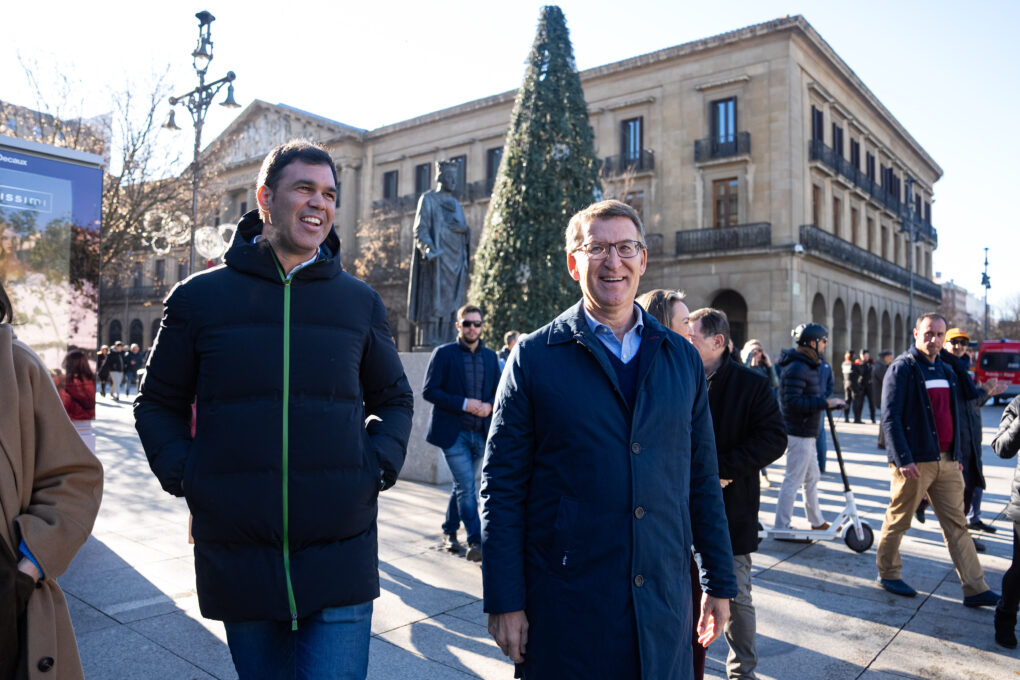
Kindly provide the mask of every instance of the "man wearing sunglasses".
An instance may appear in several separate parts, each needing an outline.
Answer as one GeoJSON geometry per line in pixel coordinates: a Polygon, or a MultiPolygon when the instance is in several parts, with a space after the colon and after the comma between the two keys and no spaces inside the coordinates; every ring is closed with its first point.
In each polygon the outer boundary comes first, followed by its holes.
{"type": "Polygon", "coordinates": [[[602,201],[572,216],[566,231],[566,266],[580,286],[581,300],[550,323],[520,339],[502,374],[483,469],[483,553],[484,610],[489,614],[489,631],[505,655],[521,667],[519,678],[691,679],[692,675],[692,624],[705,647],[721,633],[729,614],[728,599],[737,596],[733,557],[723,503],[704,369],[696,348],[634,303],[647,258],[643,227],[635,210],[620,201],[602,201]],[[692,603],[690,556],[692,544],[702,556],[704,598],[692,603]]]}
{"type": "Polygon", "coordinates": [[[426,441],[442,449],[454,480],[443,528],[443,549],[459,554],[461,547],[457,537],[459,526],[463,522],[467,536],[466,559],[475,562],[481,562],[481,534],[478,510],[476,477],[480,468],[500,370],[496,352],[485,347],[481,339],[483,320],[481,308],[467,304],[457,311],[457,340],[437,347],[432,353],[424,381],[423,398],[434,404],[426,441]]]}

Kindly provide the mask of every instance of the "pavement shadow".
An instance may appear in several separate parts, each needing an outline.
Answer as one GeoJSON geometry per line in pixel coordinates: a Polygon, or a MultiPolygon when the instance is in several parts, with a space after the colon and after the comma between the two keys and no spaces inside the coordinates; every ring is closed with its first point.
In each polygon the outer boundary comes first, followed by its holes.
{"type": "Polygon", "coordinates": [[[214,678],[227,680],[237,678],[226,643],[205,627],[217,622],[200,622],[194,587],[194,574],[191,559],[162,554],[142,542],[117,541],[118,551],[134,551],[129,558],[137,566],[133,566],[102,541],[93,536],[87,541],[59,582],[67,597],[86,678],[109,680],[137,678],[139,669],[147,669],[145,677],[152,680],[187,678],[214,678]]]}

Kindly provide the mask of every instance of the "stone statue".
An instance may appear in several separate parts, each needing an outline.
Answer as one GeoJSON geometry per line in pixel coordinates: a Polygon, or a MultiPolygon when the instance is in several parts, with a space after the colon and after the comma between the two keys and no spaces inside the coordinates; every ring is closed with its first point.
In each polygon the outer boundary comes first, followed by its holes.
{"type": "Polygon", "coordinates": [[[456,334],[456,312],[465,302],[468,279],[470,228],[466,225],[463,209],[452,193],[456,189],[457,163],[444,161],[437,164],[438,176],[436,189],[425,193],[420,197],[414,223],[415,246],[412,256],[408,302],[408,317],[417,327],[415,345],[419,347],[432,347],[455,340],[456,334]]]}

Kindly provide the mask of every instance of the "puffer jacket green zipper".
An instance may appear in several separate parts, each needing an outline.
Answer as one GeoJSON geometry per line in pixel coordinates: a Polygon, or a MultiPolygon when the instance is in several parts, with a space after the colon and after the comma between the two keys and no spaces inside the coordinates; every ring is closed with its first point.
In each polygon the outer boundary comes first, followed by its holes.
{"type": "Polygon", "coordinates": [[[285,275],[274,252],[273,260],[284,287],[283,312],[283,353],[282,408],[282,512],[283,534],[283,553],[284,569],[292,627],[292,631],[298,631],[297,608],[292,581],[290,565],[289,520],[289,393],[290,371],[290,325],[291,285],[293,274],[285,275]]]}

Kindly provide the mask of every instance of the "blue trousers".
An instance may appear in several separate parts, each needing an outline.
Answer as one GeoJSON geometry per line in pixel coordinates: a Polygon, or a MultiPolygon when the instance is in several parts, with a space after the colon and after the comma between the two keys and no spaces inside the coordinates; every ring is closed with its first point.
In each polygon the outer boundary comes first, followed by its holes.
{"type": "Polygon", "coordinates": [[[453,477],[453,483],[445,520],[441,529],[446,534],[455,536],[462,521],[467,534],[467,544],[480,544],[481,540],[476,479],[483,459],[485,444],[485,436],[483,432],[471,432],[461,431],[453,446],[443,450],[445,457],[453,477]]]}
{"type": "Polygon", "coordinates": [[[298,631],[292,631],[290,622],[272,621],[237,622],[224,622],[230,651],[240,680],[271,678],[277,680],[364,680],[367,675],[369,645],[373,602],[368,602],[350,606],[327,608],[298,621],[298,631]]]}

